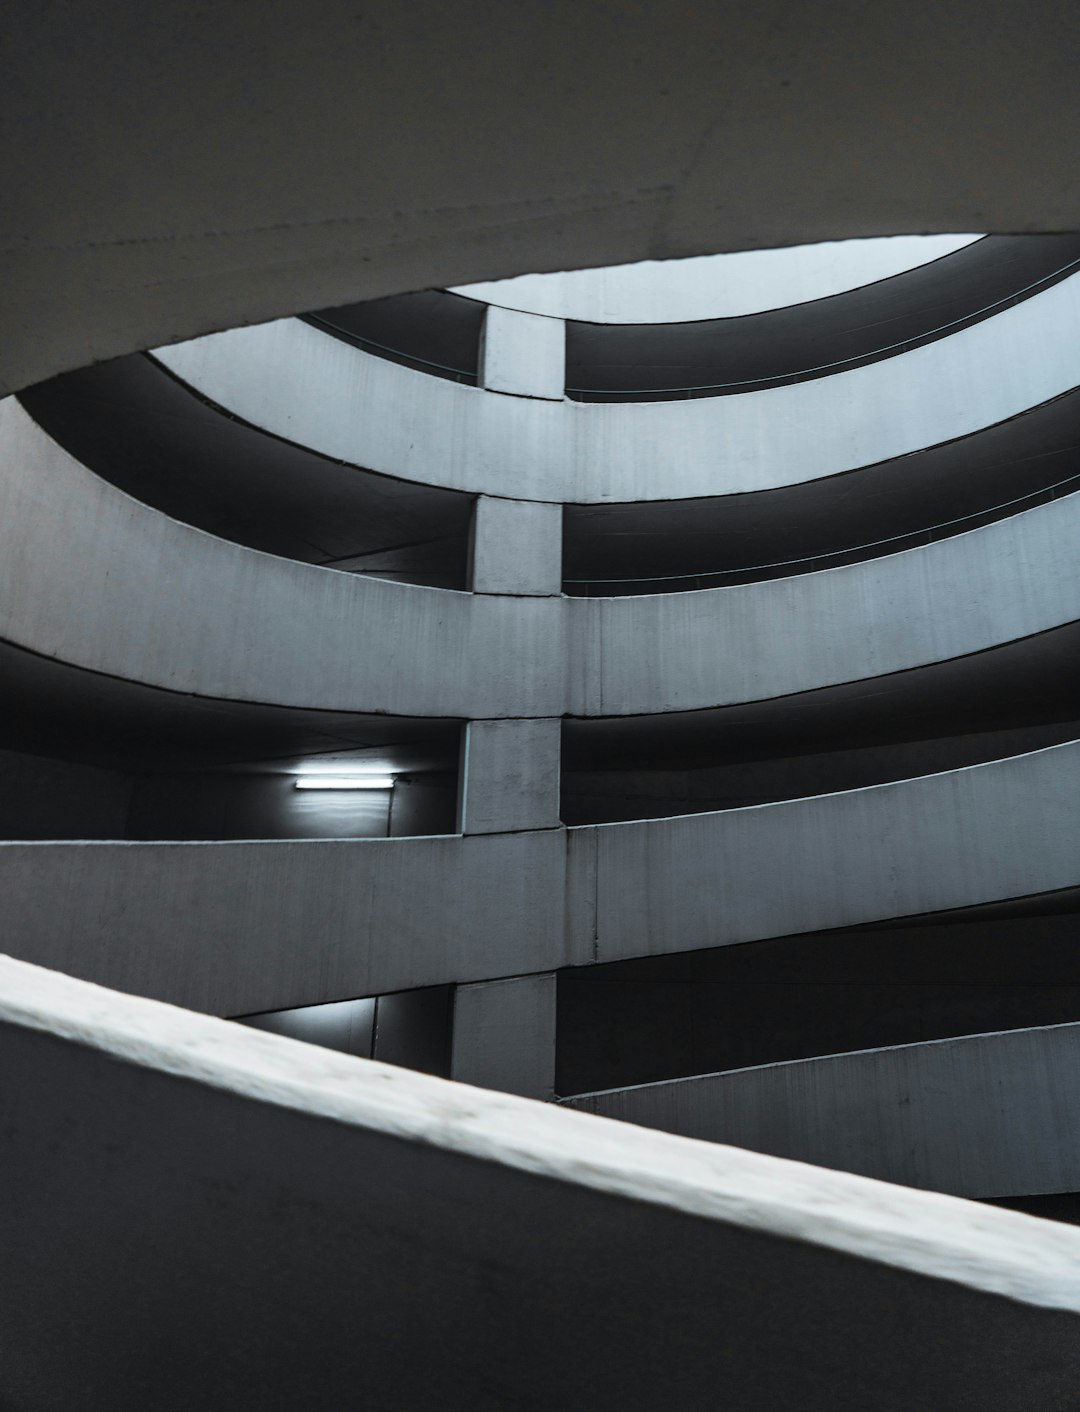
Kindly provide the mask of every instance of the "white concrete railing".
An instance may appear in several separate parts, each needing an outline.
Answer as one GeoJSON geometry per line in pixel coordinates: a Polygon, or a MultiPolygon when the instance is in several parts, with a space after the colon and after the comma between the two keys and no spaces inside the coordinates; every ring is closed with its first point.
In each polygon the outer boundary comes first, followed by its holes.
{"type": "Polygon", "coordinates": [[[283,320],[158,350],[155,356],[177,376],[234,416],[326,455],[396,477],[482,494],[570,503],[629,502],[732,494],[802,483],[869,465],[967,435],[1052,399],[1076,386],[1075,348],[1080,330],[1080,277],[1074,276],[984,321],[914,350],[825,378],[732,396],[634,404],[589,404],[500,395],[450,382],[374,357],[298,320],[283,320]]]}
{"type": "Polygon", "coordinates": [[[133,843],[0,843],[0,888],[5,900],[5,947],[15,956],[121,989],[223,1014],[252,1013],[447,982],[477,981],[642,956],[681,952],[982,904],[1080,884],[1080,741],[973,767],[840,793],[715,813],[629,823],[460,837],[325,842],[133,843]]]}
{"type": "MultiPolygon", "coordinates": [[[[757,700],[913,668],[991,648],[1080,618],[1080,564],[1073,549],[1080,529],[1080,496],[1068,497],[929,546],[797,578],[685,593],[604,600],[560,598],[542,583],[534,593],[458,593],[343,574],[250,550],[176,522],[139,503],[78,465],[10,399],[0,409],[0,636],[18,646],[74,666],[165,689],[218,698],[322,709],[481,719],[660,713],[757,700]]],[[[492,582],[521,590],[492,559],[492,582]]],[[[523,534],[539,532],[532,513],[520,517],[523,534]]],[[[494,517],[500,535],[508,533],[506,517],[494,517]]]]}

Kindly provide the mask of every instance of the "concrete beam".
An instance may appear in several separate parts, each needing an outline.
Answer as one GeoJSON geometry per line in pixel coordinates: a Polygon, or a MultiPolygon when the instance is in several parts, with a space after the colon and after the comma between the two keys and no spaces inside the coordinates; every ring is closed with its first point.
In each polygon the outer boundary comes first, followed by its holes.
{"type": "Polygon", "coordinates": [[[541,1412],[578,1405],[600,1412],[645,1412],[672,1403],[687,1412],[819,1407],[835,1412],[932,1412],[968,1404],[992,1412],[1066,1406],[1080,1376],[1080,1232],[1012,1212],[660,1134],[431,1078],[99,989],[5,959],[0,962],[0,1063],[21,1079],[0,1089],[0,1244],[13,1297],[0,1302],[5,1396],[10,1405],[169,1412],[219,1405],[223,1386],[235,1411],[355,1404],[429,1412],[541,1412]]]}

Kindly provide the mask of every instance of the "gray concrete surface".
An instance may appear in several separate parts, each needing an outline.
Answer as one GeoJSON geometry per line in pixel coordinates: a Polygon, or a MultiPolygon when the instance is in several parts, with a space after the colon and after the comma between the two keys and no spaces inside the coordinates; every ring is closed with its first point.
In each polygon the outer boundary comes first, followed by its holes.
{"type": "Polygon", "coordinates": [[[461,757],[459,823],[463,834],[480,834],[559,827],[560,750],[561,720],[554,718],[541,720],[473,721],[466,724],[461,757]]]}
{"type": "Polygon", "coordinates": [[[479,384],[484,389],[505,394],[559,401],[563,399],[565,380],[565,329],[563,321],[493,305],[486,310],[481,334],[479,384]]]}
{"type": "Polygon", "coordinates": [[[6,901],[5,946],[17,957],[123,990],[221,1014],[242,1014],[450,982],[478,981],[638,956],[686,951],[967,906],[1074,886],[1080,882],[1080,742],[950,773],[810,799],[673,819],[460,838],[182,844],[0,843],[0,893],[6,901]]]}
{"type": "Polygon", "coordinates": [[[596,960],[687,950],[959,907],[1075,885],[1080,861],[1080,742],[960,770],[852,791],[717,813],[570,830],[572,848],[596,850],[580,906],[592,904],[588,885],[595,882],[596,960]]]}
{"type": "Polygon", "coordinates": [[[585,962],[592,948],[583,923],[564,918],[566,839],[561,830],[488,836],[312,842],[0,844],[0,895],[4,900],[4,941],[10,953],[103,984],[223,1015],[254,1013],[585,962]]]}
{"type": "Polygon", "coordinates": [[[986,1198],[1074,1192],[1080,1188],[1080,1025],[1069,1024],[950,1039],[781,1063],[565,1099],[574,1108],[696,1138],[727,1143],[820,1166],[967,1197],[986,1198]]]}
{"type": "Polygon", "coordinates": [[[657,1133],[441,1081],[95,988],[6,960],[0,961],[0,1058],[21,1077],[0,1092],[0,1225],[5,1281],[18,1296],[0,1302],[6,1403],[13,1407],[180,1411],[226,1404],[237,1412],[303,1407],[548,1412],[554,1408],[767,1412],[790,1407],[815,1412],[1066,1411],[1080,1374],[1080,1232],[1024,1215],[657,1133]]]}
{"type": "Polygon", "coordinates": [[[815,480],[920,450],[1005,420],[1073,389],[1078,379],[1070,353],[1080,328],[1080,277],[1073,276],[988,319],[915,349],[828,377],[725,397],[618,404],[499,397],[370,355],[300,321],[282,320],[155,351],[155,357],[198,392],[243,420],[329,456],[395,477],[475,493],[574,503],[633,502],[752,492],[815,480]]]}
{"type": "MultiPolygon", "coordinates": [[[[135,501],[81,467],[10,401],[0,405],[0,544],[0,635],[40,655],[105,674],[205,697],[322,709],[481,719],[664,712],[773,697],[955,658],[1060,625],[1080,617],[1080,569],[1073,548],[1080,523],[1080,497],[1072,496],[919,549],[797,578],[690,593],[605,600],[461,593],[345,575],[250,550],[177,523],[135,501]]],[[[522,532],[543,531],[521,563],[541,569],[551,548],[557,507],[544,506],[524,515],[522,532]]]]}
{"type": "Polygon", "coordinates": [[[555,1090],[556,976],[550,973],[461,985],[455,987],[450,1077],[457,1081],[541,1100],[552,1100],[555,1090]]]}
{"type": "Polygon", "coordinates": [[[917,0],[870,6],[838,0],[825,19],[789,0],[728,12],[685,1],[623,13],[563,0],[542,7],[471,0],[451,12],[427,0],[406,9],[383,2],[362,16],[340,0],[322,0],[317,21],[283,0],[262,7],[257,37],[246,11],[195,0],[164,0],[151,8],[120,0],[92,21],[75,22],[68,7],[46,2],[14,30],[2,116],[11,141],[0,174],[7,197],[0,235],[0,311],[7,331],[0,383],[14,388],[85,362],[261,319],[408,290],[556,269],[896,232],[1069,230],[1080,226],[1071,140],[1080,110],[1070,59],[1077,41],[1076,9],[1064,0],[933,5],[917,0]],[[253,111],[252,91],[276,95],[253,111]]]}
{"type": "Polygon", "coordinates": [[[534,596],[559,596],[562,588],[562,508],[558,505],[484,496],[479,496],[475,502],[471,546],[471,589],[477,593],[534,596]]]}

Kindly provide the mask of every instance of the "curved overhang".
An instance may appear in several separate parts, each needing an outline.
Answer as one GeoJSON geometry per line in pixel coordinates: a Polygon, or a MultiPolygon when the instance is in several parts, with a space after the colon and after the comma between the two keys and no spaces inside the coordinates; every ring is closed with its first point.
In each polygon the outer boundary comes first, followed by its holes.
{"type": "Polygon", "coordinates": [[[366,15],[330,0],[314,27],[286,7],[263,13],[256,44],[245,12],[165,0],[151,10],[123,3],[98,19],[91,36],[62,9],[43,7],[13,37],[6,128],[21,135],[4,156],[0,276],[5,345],[0,381],[11,390],[89,362],[284,314],[415,289],[549,270],[862,236],[938,231],[1058,231],[1080,228],[1070,134],[1080,117],[1071,59],[1078,38],[1075,8],[1059,0],[1003,5],[990,25],[981,4],[841,6],[827,22],[784,0],[730,14],[683,1],[619,16],[560,0],[538,14],[474,0],[452,14],[426,0],[404,12],[385,5],[366,15]],[[251,107],[251,93],[273,93],[274,101],[251,107]],[[426,95],[423,103],[402,104],[402,93],[426,95]]]}

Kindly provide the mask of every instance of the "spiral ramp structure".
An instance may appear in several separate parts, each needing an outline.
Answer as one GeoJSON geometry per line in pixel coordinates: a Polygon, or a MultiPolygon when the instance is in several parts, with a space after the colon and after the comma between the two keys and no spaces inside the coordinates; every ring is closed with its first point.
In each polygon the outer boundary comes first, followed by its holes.
{"type": "MultiPolygon", "coordinates": [[[[794,191],[751,231],[695,195],[701,174],[647,144],[603,201],[568,195],[541,212],[522,198],[459,208],[436,196],[445,164],[379,170],[415,192],[329,251],[332,220],[279,220],[256,153],[225,124],[221,163],[250,165],[242,219],[224,197],[214,242],[70,239],[61,216],[31,252],[0,255],[13,320],[0,413],[0,910],[0,1250],[0,1405],[14,1409],[385,1408],[1053,1409],[1070,1407],[1080,1370],[1080,675],[1080,363],[1080,213],[1063,208],[1049,150],[1044,186],[1028,191],[1007,134],[981,167],[998,207],[913,188],[908,211],[870,185],[855,214],[794,191]],[[876,241],[462,284],[488,275],[836,236],[987,228],[1040,233],[876,241]],[[671,219],[644,231],[654,201],[671,219]]],[[[344,46],[373,87],[434,52],[462,84],[476,56],[387,21],[372,57],[344,46]]],[[[326,46],[305,48],[275,9],[260,62],[299,65],[306,96],[339,82],[326,46]]],[[[60,28],[20,81],[79,73],[60,28]]],[[[527,94],[500,91],[509,150],[528,151],[527,94]]],[[[163,6],[174,50],[155,82],[206,48],[163,6]]],[[[615,94],[635,23],[593,55],[615,94]]],[[[676,147],[696,106],[688,15],[676,147]]],[[[858,144],[828,157],[837,191],[861,162],[858,144]]],[[[960,151],[968,125],[943,95],[938,117],[960,151]]],[[[792,19],[822,94],[831,69],[792,19]]],[[[173,173],[189,203],[213,161],[173,173]]],[[[139,30],[104,27],[99,61],[139,30]]],[[[1026,81],[1057,92],[1050,57],[1026,81]]],[[[757,63],[749,32],[726,62],[757,63]]],[[[950,142],[931,149],[945,191],[950,142]]],[[[95,196],[126,211],[123,181],[95,196]]]]}

